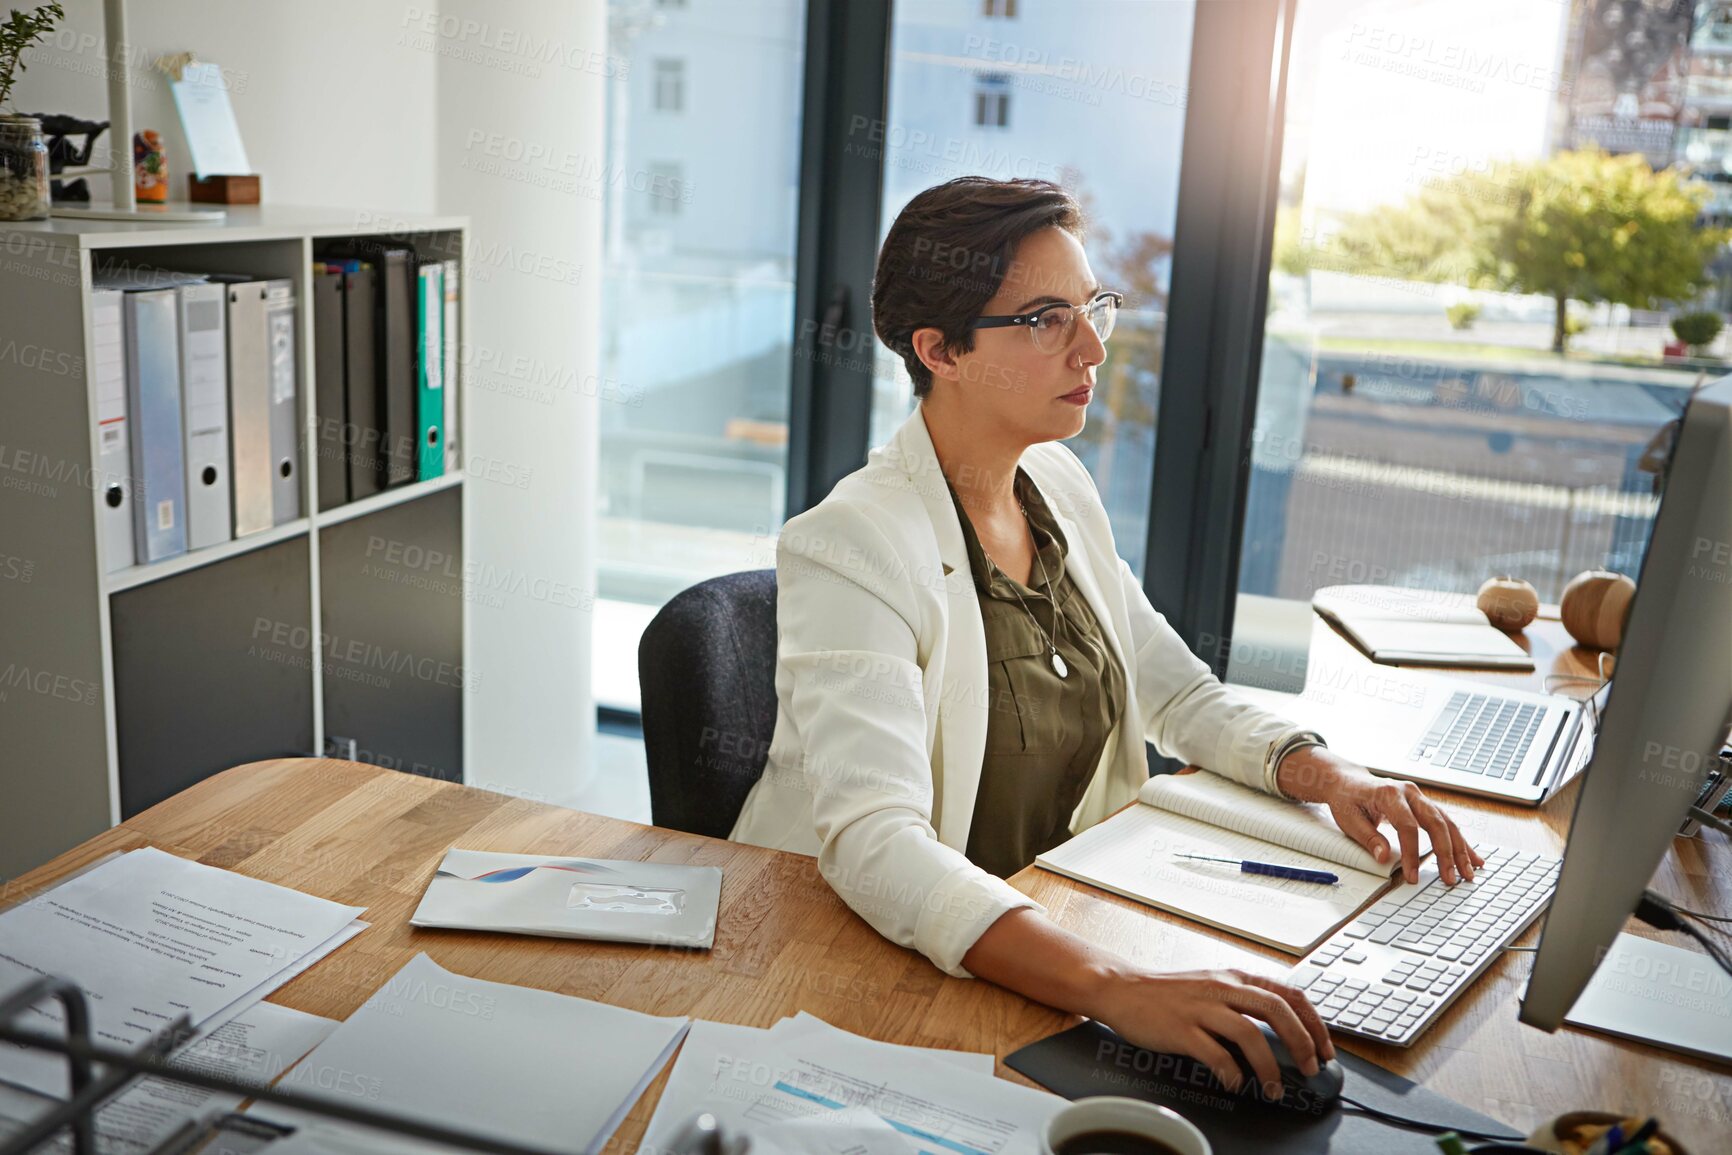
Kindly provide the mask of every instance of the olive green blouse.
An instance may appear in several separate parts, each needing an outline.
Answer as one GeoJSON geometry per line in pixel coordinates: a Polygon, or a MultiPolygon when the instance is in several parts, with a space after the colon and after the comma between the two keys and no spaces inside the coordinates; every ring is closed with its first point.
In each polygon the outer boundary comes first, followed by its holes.
{"type": "Polygon", "coordinates": [[[983,869],[1006,878],[1070,836],[1069,822],[1099,762],[1106,740],[1120,713],[1126,685],[1123,670],[1065,564],[1068,546],[1062,530],[1029,476],[1019,466],[1013,485],[1031,523],[1038,557],[1028,586],[1003,573],[987,556],[953,485],[950,490],[960,521],[984,623],[989,689],[987,737],[966,856],[983,869]],[[1061,677],[1050,659],[1049,635],[1068,672],[1061,677]]]}

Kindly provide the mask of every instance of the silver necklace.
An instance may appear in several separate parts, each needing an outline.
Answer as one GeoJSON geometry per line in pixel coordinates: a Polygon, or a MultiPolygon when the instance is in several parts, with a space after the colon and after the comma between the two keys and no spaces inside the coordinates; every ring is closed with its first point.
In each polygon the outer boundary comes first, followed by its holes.
{"type": "MultiPolygon", "coordinates": [[[[1050,665],[1061,678],[1068,677],[1068,667],[1056,647],[1056,631],[1043,630],[1037,618],[1030,610],[1013,580],[1003,574],[1012,583],[1011,588],[1022,608],[1045,637],[1048,647],[1050,665]]],[[[1056,593],[1052,588],[1037,544],[1036,559],[1040,567],[1042,581],[1053,604],[1055,614],[1062,614],[1056,593]]],[[[1025,505],[1018,503],[1026,522],[1030,520],[1025,505]]],[[[988,557],[989,562],[1001,575],[1002,570],[988,557]]]]}

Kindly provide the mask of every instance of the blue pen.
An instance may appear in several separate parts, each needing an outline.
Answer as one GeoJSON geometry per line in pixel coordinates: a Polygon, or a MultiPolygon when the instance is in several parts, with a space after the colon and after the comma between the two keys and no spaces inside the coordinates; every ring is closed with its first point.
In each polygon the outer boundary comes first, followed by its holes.
{"type": "Polygon", "coordinates": [[[1623,1140],[1621,1147],[1614,1149],[1624,1151],[1647,1150],[1646,1141],[1654,1136],[1658,1129],[1657,1117],[1651,1117],[1627,1139],[1623,1140]]]}
{"type": "Polygon", "coordinates": [[[1621,1149],[1625,1144],[1624,1136],[1621,1126],[1614,1123],[1590,1148],[1587,1155],[1608,1155],[1621,1149]]]}
{"type": "Polygon", "coordinates": [[[1241,872],[1322,884],[1339,884],[1339,876],[1331,872],[1246,860],[1181,853],[1176,853],[1177,857],[1239,865],[1241,872]]]}

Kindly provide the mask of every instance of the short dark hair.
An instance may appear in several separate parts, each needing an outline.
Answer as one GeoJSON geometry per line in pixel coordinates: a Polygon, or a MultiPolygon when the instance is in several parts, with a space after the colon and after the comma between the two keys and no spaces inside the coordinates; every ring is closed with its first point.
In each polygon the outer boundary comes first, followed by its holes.
{"type": "Polygon", "coordinates": [[[923,398],[932,390],[932,375],[912,347],[913,332],[930,326],[941,330],[947,350],[967,353],[974,346],[971,326],[1000,287],[1018,244],[1031,234],[1053,226],[1082,238],[1084,221],[1079,204],[1059,185],[1039,179],[998,180],[980,176],[963,176],[920,192],[907,203],[893,224],[881,248],[874,278],[871,301],[873,328],[885,345],[902,358],[912,379],[916,397],[923,398]]]}

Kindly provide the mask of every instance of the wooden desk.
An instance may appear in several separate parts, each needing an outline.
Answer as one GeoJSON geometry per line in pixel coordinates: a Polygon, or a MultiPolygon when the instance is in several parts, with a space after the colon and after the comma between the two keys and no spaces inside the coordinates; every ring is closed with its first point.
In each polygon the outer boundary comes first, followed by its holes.
{"type": "MultiPolygon", "coordinates": [[[[242,766],[213,777],[51,861],[5,888],[16,900],[107,852],[149,846],[365,908],[372,928],[272,996],[272,1002],[343,1020],[418,950],[459,974],[544,988],[646,1011],[762,1026],[804,1009],[840,1027],[886,1041],[1007,1054],[1076,1020],[989,984],[945,977],[921,957],[886,941],[848,910],[805,857],[653,828],[354,763],[287,759],[242,766]],[[717,941],[711,952],[416,929],[407,920],[446,847],[714,864],[725,870],[717,941]]],[[[1565,1109],[1617,1104],[1635,1113],[1655,1112],[1696,1155],[1722,1150],[1732,1127],[1732,1078],[1710,1066],[1648,1047],[1569,1030],[1550,1036],[1517,1024],[1515,1006],[1531,956],[1506,956],[1411,1050],[1343,1040],[1343,1045],[1524,1130],[1565,1109]]],[[[1293,960],[1032,867],[1011,881],[1044,904],[1058,922],[1145,964],[1166,968],[1234,966],[1280,974],[1293,960]]],[[[1540,812],[1463,799],[1451,805],[1470,837],[1556,853],[1576,792],[1568,790],[1540,812]]],[[[1657,880],[1661,890],[1698,910],[1732,911],[1732,854],[1721,841],[1682,841],[1657,880]]],[[[665,1080],[665,1073],[635,1107],[607,1150],[633,1153],[665,1080]]],[[[999,1075],[1022,1081],[999,1062],[999,1075]]]]}

